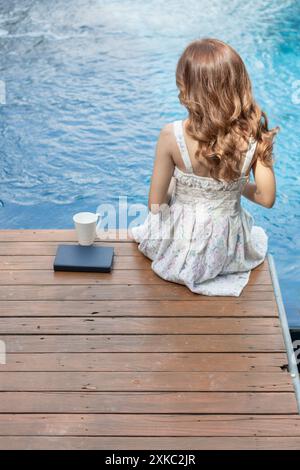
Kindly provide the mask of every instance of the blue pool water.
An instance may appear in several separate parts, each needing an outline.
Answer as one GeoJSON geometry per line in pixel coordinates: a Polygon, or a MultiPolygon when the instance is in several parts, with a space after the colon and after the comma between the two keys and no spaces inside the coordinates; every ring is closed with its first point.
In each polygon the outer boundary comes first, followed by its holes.
{"type": "Polygon", "coordinates": [[[146,202],[156,141],[160,128],[166,123],[186,116],[185,109],[178,104],[174,73],[178,56],[189,41],[202,36],[214,36],[231,43],[240,53],[248,66],[257,100],[269,115],[271,125],[281,125],[276,147],[277,203],[271,211],[245,202],[245,206],[254,214],[257,223],[265,228],[270,238],[270,252],[274,255],[290,324],[300,326],[300,314],[298,298],[300,273],[299,210],[299,196],[300,63],[300,5],[298,1],[284,0],[233,0],[226,2],[222,0],[143,0],[9,0],[0,0],[0,151],[0,228],[67,228],[72,226],[72,213],[82,210],[94,210],[98,204],[106,202],[117,205],[118,196],[127,196],[130,202],[146,202]]]}

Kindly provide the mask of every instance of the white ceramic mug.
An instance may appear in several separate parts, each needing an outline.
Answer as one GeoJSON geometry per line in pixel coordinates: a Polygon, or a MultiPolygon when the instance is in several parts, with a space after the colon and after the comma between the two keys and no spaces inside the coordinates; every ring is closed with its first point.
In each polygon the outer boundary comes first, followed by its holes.
{"type": "Polygon", "coordinates": [[[80,212],[73,215],[73,219],[75,226],[79,245],[88,246],[93,244],[95,240],[96,236],[96,230],[97,222],[100,215],[95,213],[89,212],[80,212]]]}

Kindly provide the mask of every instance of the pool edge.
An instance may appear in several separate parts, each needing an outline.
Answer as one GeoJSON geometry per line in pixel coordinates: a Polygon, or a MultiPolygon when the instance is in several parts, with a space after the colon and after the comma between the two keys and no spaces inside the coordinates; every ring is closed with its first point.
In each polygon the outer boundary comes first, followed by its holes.
{"type": "Polygon", "coordinates": [[[289,329],[286,313],[282,297],[276,269],[274,259],[272,255],[268,254],[267,256],[269,264],[270,273],[271,275],[274,292],[279,314],[286,351],[288,359],[289,372],[291,376],[293,383],[296,399],[299,416],[300,414],[300,381],[298,369],[295,355],[290,334],[289,329]]]}

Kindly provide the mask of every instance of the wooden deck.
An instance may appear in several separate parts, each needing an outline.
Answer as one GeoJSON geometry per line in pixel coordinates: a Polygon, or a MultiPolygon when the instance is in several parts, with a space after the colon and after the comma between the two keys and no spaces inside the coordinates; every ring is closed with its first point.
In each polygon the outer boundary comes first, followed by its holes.
{"type": "Polygon", "coordinates": [[[127,241],[107,242],[115,247],[114,271],[110,274],[78,273],[53,273],[52,266],[57,243],[75,242],[74,231],[20,231],[0,231],[0,339],[5,340],[7,349],[7,365],[0,365],[0,448],[7,449],[186,449],[300,449],[300,420],[292,381],[286,366],[288,361],[267,261],[251,273],[250,281],[240,298],[199,296],[188,291],[185,287],[163,281],[150,270],[150,262],[141,255],[134,243],[127,241]]]}

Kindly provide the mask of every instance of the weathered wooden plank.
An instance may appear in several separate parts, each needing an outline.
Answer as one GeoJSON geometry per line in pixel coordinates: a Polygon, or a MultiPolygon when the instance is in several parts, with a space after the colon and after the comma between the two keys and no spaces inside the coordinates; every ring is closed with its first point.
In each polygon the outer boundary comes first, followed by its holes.
{"type": "Polygon", "coordinates": [[[235,391],[280,392],[293,390],[289,374],[284,371],[277,373],[245,372],[168,372],[112,372],[0,372],[0,391],[119,391],[235,391]]]}
{"type": "Polygon", "coordinates": [[[46,335],[40,336],[36,335],[32,336],[28,335],[2,335],[1,339],[6,341],[7,352],[21,352],[25,353],[44,352],[128,352],[220,352],[285,352],[285,347],[282,335],[268,335],[267,338],[262,335],[91,335],[87,336],[81,335],[46,335]]]}
{"type": "MultiPolygon", "coordinates": [[[[28,255],[2,255],[0,258],[0,270],[23,270],[27,269],[31,270],[35,269],[48,270],[53,270],[53,262],[54,258],[53,255],[36,255],[32,256],[28,255]]],[[[116,270],[122,269],[123,270],[151,270],[151,260],[143,256],[138,256],[122,255],[124,256],[115,255],[114,260],[113,269],[116,270]]],[[[269,272],[266,262],[253,269],[253,273],[264,271],[269,272]]]]}
{"type": "Polygon", "coordinates": [[[281,334],[281,329],[279,319],[275,318],[257,318],[254,322],[252,318],[208,318],[204,317],[200,318],[188,317],[159,317],[155,318],[131,317],[116,317],[112,315],[111,317],[93,318],[69,318],[67,322],[64,317],[58,318],[53,317],[45,318],[0,318],[0,328],[1,334],[79,334],[122,334],[224,334],[249,334],[258,335],[281,334]]]}
{"type": "Polygon", "coordinates": [[[220,354],[212,353],[130,353],[53,353],[35,353],[31,354],[21,353],[7,353],[7,364],[0,366],[0,371],[75,371],[79,372],[86,371],[198,371],[235,371],[278,372],[285,368],[287,361],[286,353],[224,353],[220,354]]]}
{"type": "Polygon", "coordinates": [[[186,450],[263,450],[299,450],[300,446],[300,437],[258,437],[254,436],[240,437],[167,437],[163,436],[157,437],[145,437],[133,436],[135,437],[113,436],[106,437],[76,436],[10,436],[8,437],[0,437],[0,449],[15,450],[21,449],[28,450],[36,450],[40,449],[51,450],[74,450],[78,449],[89,450],[137,450],[141,449],[150,450],[156,449],[161,450],[177,449],[186,450]]]}
{"type": "MultiPolygon", "coordinates": [[[[9,229],[3,230],[3,228],[0,232],[0,242],[7,241],[36,242],[54,241],[57,242],[64,242],[68,241],[73,242],[77,242],[77,238],[76,233],[74,229],[69,229],[65,230],[59,229],[9,229]]],[[[119,241],[133,243],[128,237],[127,230],[125,229],[119,229],[117,230],[111,230],[106,233],[100,231],[101,241],[106,239],[113,241],[119,241]]]]}
{"type": "Polygon", "coordinates": [[[97,317],[113,315],[116,316],[136,316],[140,317],[175,316],[188,316],[201,317],[205,316],[218,317],[271,317],[278,318],[278,312],[273,300],[256,302],[256,300],[243,300],[232,298],[231,302],[225,302],[216,298],[214,302],[209,301],[203,299],[200,304],[193,296],[193,300],[153,300],[149,301],[141,300],[123,300],[75,301],[71,300],[51,301],[38,301],[26,300],[28,301],[0,300],[0,316],[20,317],[39,316],[80,316],[97,317]]]}
{"type": "MultiPolygon", "coordinates": [[[[140,285],[166,285],[166,281],[161,278],[151,270],[114,270],[110,273],[99,273],[63,272],[55,272],[51,270],[0,270],[0,285],[38,285],[104,285],[123,284],[140,285]]],[[[252,285],[256,291],[260,285],[262,290],[272,290],[272,283],[269,271],[259,271],[251,273],[248,286],[252,285]]]]}
{"type": "MultiPolygon", "coordinates": [[[[0,300],[100,300],[169,300],[187,300],[192,299],[200,302],[204,300],[214,302],[215,297],[204,296],[193,293],[184,286],[166,282],[162,285],[79,285],[69,285],[67,290],[65,286],[57,285],[41,285],[38,289],[35,285],[23,286],[0,285],[0,300]]],[[[269,285],[248,285],[244,289],[240,297],[241,300],[257,300],[257,302],[274,299],[273,287],[269,285]]],[[[228,296],[224,297],[219,296],[219,300],[231,302],[232,298],[228,296]]]]}
{"type": "MultiPolygon", "coordinates": [[[[53,266],[54,256],[41,255],[29,256],[14,255],[6,256],[0,256],[0,270],[49,270],[53,270],[53,266]]],[[[114,256],[113,265],[113,270],[151,270],[151,260],[143,256],[114,256]]],[[[258,271],[262,271],[261,266],[255,268],[254,272],[258,271]]]]}
{"type": "Polygon", "coordinates": [[[279,394],[271,392],[249,393],[223,392],[175,392],[96,392],[92,393],[82,392],[0,392],[0,413],[136,413],[177,413],[181,414],[188,413],[215,414],[297,414],[297,407],[294,392],[283,392],[279,394]]]}
{"type": "Polygon", "coordinates": [[[32,435],[57,436],[139,436],[209,436],[230,437],[253,436],[283,436],[300,437],[300,417],[295,415],[290,416],[276,415],[211,415],[189,414],[183,415],[177,414],[74,414],[0,414],[0,435],[32,435]]]}
{"type": "MultiPolygon", "coordinates": [[[[28,256],[45,256],[55,255],[57,250],[58,242],[53,241],[41,242],[24,242],[4,241],[0,243],[0,255],[3,256],[17,255],[28,256]]],[[[136,243],[128,242],[128,243],[112,241],[109,242],[105,241],[97,241],[95,244],[96,246],[101,245],[108,245],[114,248],[115,254],[119,256],[141,256],[141,252],[139,251],[136,243]]],[[[62,244],[74,244],[74,243],[66,241],[62,244]]]]}

